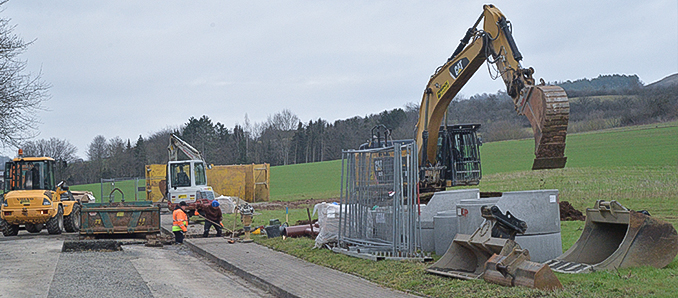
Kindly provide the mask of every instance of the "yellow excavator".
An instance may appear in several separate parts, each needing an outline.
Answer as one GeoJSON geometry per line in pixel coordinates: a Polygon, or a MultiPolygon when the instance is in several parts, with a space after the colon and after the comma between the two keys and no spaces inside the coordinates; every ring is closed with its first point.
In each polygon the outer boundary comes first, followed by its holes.
{"type": "Polygon", "coordinates": [[[431,77],[422,98],[416,132],[420,170],[420,193],[428,193],[459,185],[477,185],[481,177],[479,147],[480,143],[476,133],[480,125],[476,124],[456,125],[441,125],[450,102],[484,62],[488,62],[488,67],[493,65],[506,85],[508,95],[513,99],[517,113],[526,116],[531,124],[534,132],[535,146],[535,157],[532,170],[544,169],[563,168],[566,162],[564,154],[566,133],[569,117],[569,101],[565,92],[560,86],[547,86],[542,83],[537,86],[533,77],[533,68],[523,68],[520,63],[522,57],[513,38],[511,24],[501,12],[493,5],[484,5],[483,12],[472,27],[468,30],[458,46],[446,63],[438,68],[431,77]],[[476,28],[483,20],[483,29],[476,28]]]}

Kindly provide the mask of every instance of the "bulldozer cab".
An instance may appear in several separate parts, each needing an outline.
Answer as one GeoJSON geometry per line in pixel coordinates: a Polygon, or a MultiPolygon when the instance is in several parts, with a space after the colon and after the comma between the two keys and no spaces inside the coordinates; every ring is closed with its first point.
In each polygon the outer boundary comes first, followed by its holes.
{"type": "Polygon", "coordinates": [[[42,157],[38,158],[24,158],[6,163],[4,175],[5,182],[4,193],[17,190],[49,190],[54,191],[56,187],[54,172],[54,160],[50,158],[42,157]]]}

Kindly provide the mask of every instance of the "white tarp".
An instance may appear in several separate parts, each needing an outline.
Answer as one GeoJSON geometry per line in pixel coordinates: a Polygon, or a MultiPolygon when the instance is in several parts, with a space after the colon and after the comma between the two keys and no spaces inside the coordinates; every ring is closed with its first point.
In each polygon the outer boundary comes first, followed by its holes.
{"type": "Polygon", "coordinates": [[[318,224],[320,227],[320,231],[315,240],[315,248],[321,248],[325,244],[335,242],[338,240],[338,234],[339,218],[340,206],[336,203],[331,203],[321,202],[323,203],[316,204],[314,208],[313,215],[318,214],[318,224]]]}
{"type": "Polygon", "coordinates": [[[222,211],[222,213],[229,214],[235,213],[234,212],[236,206],[236,202],[238,201],[245,202],[240,199],[236,197],[232,197],[224,196],[223,195],[218,197],[215,199],[219,202],[219,206],[222,211]]]}

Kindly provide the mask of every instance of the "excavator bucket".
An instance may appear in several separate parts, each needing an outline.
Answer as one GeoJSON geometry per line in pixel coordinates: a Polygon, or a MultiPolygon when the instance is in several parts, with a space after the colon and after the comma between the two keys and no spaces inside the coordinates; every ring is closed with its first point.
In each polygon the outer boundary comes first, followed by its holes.
{"type": "Polygon", "coordinates": [[[546,263],[555,271],[563,273],[585,273],[594,271],[643,266],[652,266],[658,268],[662,268],[671,263],[678,253],[678,234],[672,224],[652,217],[646,212],[638,212],[627,209],[616,201],[606,201],[598,200],[593,208],[586,209],[586,222],[582,234],[575,244],[561,256],[546,263]]]}
{"type": "Polygon", "coordinates": [[[486,220],[472,235],[464,234],[457,234],[453,241],[444,255],[435,263],[427,269],[428,272],[441,275],[462,279],[476,279],[483,275],[485,268],[485,263],[493,254],[507,255],[515,248],[521,248],[514,240],[516,233],[524,233],[527,227],[524,221],[515,218],[507,211],[506,215],[502,215],[498,207],[494,206],[491,207],[483,206],[481,208],[482,215],[486,220]]]}
{"type": "Polygon", "coordinates": [[[508,286],[521,286],[546,290],[562,289],[562,285],[548,265],[530,261],[529,250],[520,249],[516,247],[506,256],[494,254],[485,264],[485,271],[482,278],[487,282],[508,286]]]}
{"type": "Polygon", "coordinates": [[[569,101],[566,93],[560,86],[532,86],[525,89],[518,98],[516,105],[518,113],[527,117],[533,129],[535,142],[535,158],[533,164],[532,170],[560,168],[564,167],[567,159],[564,155],[566,134],[569,117],[569,101]]]}
{"type": "Polygon", "coordinates": [[[505,255],[519,244],[514,241],[509,239],[493,238],[489,238],[489,231],[486,227],[487,238],[482,235],[481,229],[477,230],[473,235],[461,234],[457,234],[447,251],[442,258],[426,270],[431,273],[467,280],[480,278],[485,270],[485,263],[493,254],[505,255]]]}

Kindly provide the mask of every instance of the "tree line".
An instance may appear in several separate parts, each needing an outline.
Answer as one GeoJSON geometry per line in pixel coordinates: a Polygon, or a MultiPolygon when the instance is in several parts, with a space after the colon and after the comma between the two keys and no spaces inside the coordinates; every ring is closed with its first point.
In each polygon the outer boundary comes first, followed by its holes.
{"type": "MultiPolygon", "coordinates": [[[[208,163],[218,165],[261,163],[268,163],[274,166],[315,162],[340,159],[342,150],[357,148],[370,139],[370,131],[375,125],[382,124],[391,129],[393,139],[410,139],[414,137],[414,128],[418,119],[419,104],[410,103],[403,107],[364,116],[357,116],[332,122],[320,118],[304,122],[290,110],[284,110],[268,117],[264,122],[251,123],[246,114],[243,123],[230,128],[219,122],[213,122],[207,114],[198,118],[192,117],[180,127],[162,129],[145,138],[140,135],[136,141],[126,140],[116,137],[108,139],[100,135],[95,137],[89,145],[85,159],[76,158],[76,148],[67,141],[56,138],[24,142],[22,147],[27,155],[50,156],[67,162],[66,168],[57,168],[57,176],[71,184],[95,183],[104,178],[143,177],[145,164],[165,164],[168,160],[167,146],[171,134],[175,134],[202,152],[208,163]]],[[[622,95],[604,98],[587,95],[572,99],[570,103],[570,130],[580,131],[627,125],[633,125],[674,120],[678,118],[678,84],[667,87],[642,88],[631,95],[622,95]]],[[[511,139],[530,138],[532,134],[529,123],[525,117],[517,115],[510,97],[504,91],[493,94],[481,94],[465,98],[456,98],[448,107],[447,124],[466,123],[481,123],[480,135],[485,142],[511,139]]]]}

